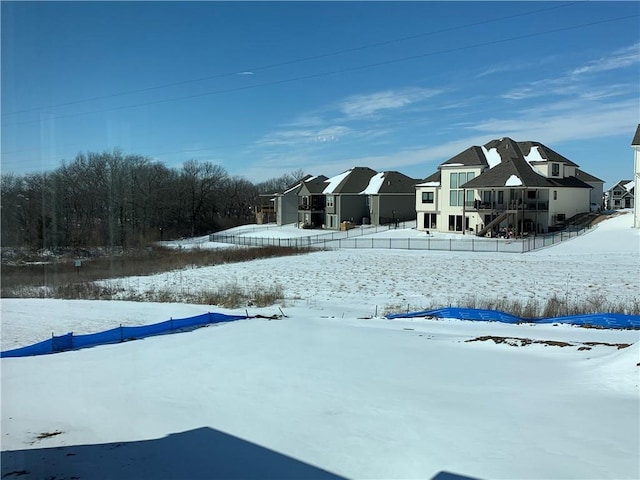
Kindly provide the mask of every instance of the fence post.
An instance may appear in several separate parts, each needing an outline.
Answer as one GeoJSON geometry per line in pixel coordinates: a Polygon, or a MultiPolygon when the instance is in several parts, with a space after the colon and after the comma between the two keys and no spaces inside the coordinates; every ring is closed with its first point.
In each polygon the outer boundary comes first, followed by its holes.
{"type": "Polygon", "coordinates": [[[475,245],[474,240],[476,239],[472,238],[471,240],[471,244],[472,248],[471,251],[474,252],[475,252],[475,245]]]}
{"type": "Polygon", "coordinates": [[[449,248],[450,246],[449,250],[452,251],[452,240],[450,237],[449,242],[449,248]]]}

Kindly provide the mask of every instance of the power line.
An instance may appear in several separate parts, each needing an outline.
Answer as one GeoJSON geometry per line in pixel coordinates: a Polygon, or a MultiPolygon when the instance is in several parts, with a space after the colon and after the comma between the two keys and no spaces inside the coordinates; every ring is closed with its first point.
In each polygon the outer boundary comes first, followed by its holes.
{"type": "Polygon", "coordinates": [[[315,60],[357,51],[373,48],[444,33],[455,31],[472,27],[530,15],[584,3],[586,1],[577,1],[569,3],[540,9],[467,24],[429,32],[368,44],[316,55],[294,59],[286,61],[243,69],[239,71],[227,72],[199,78],[157,85],[78,100],[10,112],[2,113],[3,116],[12,115],[34,111],[72,105],[121,96],[166,88],[236,75],[244,71],[259,71],[289,65],[306,61],[315,60]]]}
{"type": "MultiPolygon", "coordinates": [[[[82,112],[56,116],[56,120],[78,116],[139,107],[173,102],[183,100],[203,97],[283,84],[312,79],[386,65],[438,55],[493,45],[566,31],[617,21],[640,17],[639,13],[635,14],[566,27],[507,38],[458,47],[378,62],[318,73],[250,85],[231,88],[159,100],[82,112]]],[[[40,123],[40,119],[21,122],[10,122],[5,125],[22,125],[36,123],[40,123]]]]}

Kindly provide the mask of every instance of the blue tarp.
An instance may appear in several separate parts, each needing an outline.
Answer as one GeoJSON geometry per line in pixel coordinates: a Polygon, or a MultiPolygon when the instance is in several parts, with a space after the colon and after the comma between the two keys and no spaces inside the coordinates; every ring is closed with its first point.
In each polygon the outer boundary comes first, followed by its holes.
{"type": "Polygon", "coordinates": [[[522,318],[503,312],[490,310],[449,307],[440,309],[387,315],[386,319],[392,319],[425,317],[448,318],[478,321],[494,321],[513,324],[520,323],[552,324],[557,323],[613,329],[640,329],[640,315],[632,315],[603,313],[533,319],[522,318]]]}
{"type": "Polygon", "coordinates": [[[246,316],[234,316],[216,313],[206,313],[201,315],[179,319],[172,319],[155,324],[139,326],[121,326],[101,332],[91,334],[77,335],[70,333],[60,336],[54,336],[50,339],[28,346],[6,351],[0,353],[0,358],[11,357],[19,357],[49,354],[58,352],[127,341],[157,335],[172,333],[198,328],[210,324],[228,322],[250,318],[246,316]]]}

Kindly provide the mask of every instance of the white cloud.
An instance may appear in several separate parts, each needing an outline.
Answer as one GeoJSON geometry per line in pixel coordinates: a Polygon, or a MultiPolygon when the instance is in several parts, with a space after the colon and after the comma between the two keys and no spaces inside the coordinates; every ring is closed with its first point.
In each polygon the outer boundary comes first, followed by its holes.
{"type": "Polygon", "coordinates": [[[603,105],[591,102],[575,103],[573,108],[568,108],[561,111],[556,111],[540,106],[535,110],[530,110],[517,117],[512,117],[501,119],[496,118],[484,121],[473,126],[469,130],[485,132],[490,137],[499,137],[508,136],[518,140],[535,140],[546,143],[576,140],[584,140],[616,135],[627,131],[630,125],[637,124],[638,112],[637,98],[603,105]]]}
{"type": "Polygon", "coordinates": [[[589,79],[586,74],[612,70],[626,67],[640,63],[640,43],[617,50],[610,55],[588,63],[578,68],[555,77],[533,81],[523,86],[511,90],[502,94],[502,98],[513,100],[521,100],[543,96],[551,94],[560,96],[575,95],[585,98],[601,98],[618,94],[613,90],[621,84],[604,87],[593,87],[587,83],[589,79]],[[610,91],[606,91],[607,87],[610,91]]]}
{"type": "Polygon", "coordinates": [[[400,90],[390,90],[378,92],[370,94],[354,95],[345,99],[339,103],[339,109],[343,113],[350,119],[358,119],[372,116],[381,111],[388,110],[396,110],[440,94],[443,91],[435,89],[413,88],[407,88],[400,90]]]}
{"type": "Polygon", "coordinates": [[[592,61],[581,67],[574,69],[570,74],[578,75],[618,69],[628,67],[640,63],[640,43],[635,44],[618,50],[609,55],[594,61],[592,61]]]}
{"type": "Polygon", "coordinates": [[[269,133],[255,143],[260,146],[298,146],[302,144],[308,144],[334,142],[340,141],[344,136],[348,135],[353,131],[349,127],[338,125],[335,125],[322,128],[304,128],[281,130],[269,133]]]}

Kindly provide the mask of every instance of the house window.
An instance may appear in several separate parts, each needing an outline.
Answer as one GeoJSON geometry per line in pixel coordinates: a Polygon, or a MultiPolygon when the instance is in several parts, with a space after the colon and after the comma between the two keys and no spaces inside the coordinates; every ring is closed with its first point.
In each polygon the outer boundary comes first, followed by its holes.
{"type": "Polygon", "coordinates": [[[334,197],[331,195],[327,195],[326,200],[326,206],[329,207],[333,207],[334,205],[334,197]]]}
{"type": "Polygon", "coordinates": [[[437,227],[437,215],[434,213],[425,213],[424,216],[424,228],[427,229],[436,229],[437,227]]]}
{"type": "MultiPolygon", "coordinates": [[[[463,206],[465,200],[463,191],[460,187],[475,177],[475,172],[452,172],[450,175],[450,200],[449,202],[450,206],[463,206]]],[[[471,197],[467,196],[467,201],[470,199],[469,205],[473,205],[473,193],[471,193],[471,197]]]]}
{"type": "Polygon", "coordinates": [[[558,197],[557,192],[558,191],[553,191],[553,200],[557,200],[558,197]]]}
{"type": "Polygon", "coordinates": [[[462,231],[463,227],[463,219],[462,215],[449,215],[449,230],[452,231],[462,231]]]}
{"type": "Polygon", "coordinates": [[[475,195],[473,190],[467,190],[466,193],[466,201],[465,206],[468,207],[474,207],[475,195]]]}
{"type": "Polygon", "coordinates": [[[537,197],[537,190],[528,190],[527,193],[527,198],[530,199],[536,199],[537,197]]]}
{"type": "Polygon", "coordinates": [[[616,196],[622,196],[622,191],[618,190],[614,190],[613,195],[616,196]]]}
{"type": "Polygon", "coordinates": [[[503,204],[504,202],[504,191],[498,191],[498,204],[503,204]]]}
{"type": "Polygon", "coordinates": [[[422,203],[426,203],[433,204],[434,202],[434,192],[422,192],[422,203]]]}
{"type": "Polygon", "coordinates": [[[552,176],[559,176],[560,174],[560,164],[556,163],[552,163],[552,176]]]}

